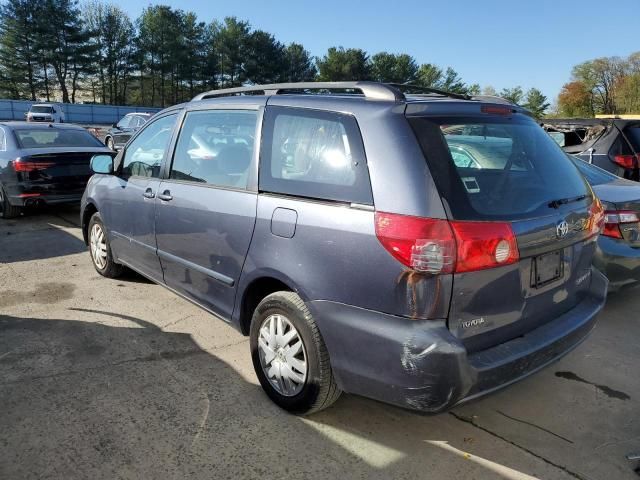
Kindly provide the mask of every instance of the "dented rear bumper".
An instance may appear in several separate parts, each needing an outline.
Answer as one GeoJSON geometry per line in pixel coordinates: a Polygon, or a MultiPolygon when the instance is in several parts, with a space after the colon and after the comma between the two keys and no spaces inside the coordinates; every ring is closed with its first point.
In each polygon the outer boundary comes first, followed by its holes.
{"type": "Polygon", "coordinates": [[[595,325],[597,315],[604,305],[607,288],[607,279],[596,270],[592,269],[590,292],[578,305],[563,315],[524,335],[508,342],[469,355],[460,341],[448,330],[445,320],[413,320],[328,301],[310,301],[308,305],[318,323],[330,355],[332,367],[338,384],[344,391],[426,413],[439,413],[456,405],[492,392],[528,376],[569,352],[583,341],[595,325]]]}

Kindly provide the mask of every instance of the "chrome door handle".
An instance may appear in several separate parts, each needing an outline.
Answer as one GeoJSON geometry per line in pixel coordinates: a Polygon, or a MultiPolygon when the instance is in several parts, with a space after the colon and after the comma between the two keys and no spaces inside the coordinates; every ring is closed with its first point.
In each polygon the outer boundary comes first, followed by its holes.
{"type": "Polygon", "coordinates": [[[163,193],[158,195],[158,198],[163,201],[169,201],[173,199],[173,198],[171,195],[169,190],[165,190],[163,193]]]}
{"type": "Polygon", "coordinates": [[[152,199],[156,196],[155,195],[151,188],[149,188],[145,190],[145,192],[141,195],[146,198],[152,199]]]}

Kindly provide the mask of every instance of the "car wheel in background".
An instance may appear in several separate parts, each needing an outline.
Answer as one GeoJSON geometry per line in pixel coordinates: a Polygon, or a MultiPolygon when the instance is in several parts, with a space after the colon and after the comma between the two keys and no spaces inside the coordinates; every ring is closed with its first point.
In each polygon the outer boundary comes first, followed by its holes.
{"type": "Polygon", "coordinates": [[[337,385],[330,365],[328,352],[315,321],[301,298],[295,292],[278,292],[268,296],[261,301],[253,315],[250,330],[250,347],[255,371],[262,386],[269,397],[281,408],[297,414],[311,414],[328,407],[336,401],[342,392],[337,385]]]}
{"type": "Polygon", "coordinates": [[[95,212],[90,220],[88,230],[89,246],[89,250],[94,267],[99,274],[109,278],[114,278],[122,274],[124,267],[114,261],[110,247],[105,227],[98,212],[95,212]]]}
{"type": "Polygon", "coordinates": [[[105,140],[105,145],[110,149],[114,151],[115,151],[115,148],[114,143],[112,137],[107,137],[105,140]]]}
{"type": "Polygon", "coordinates": [[[15,218],[15,217],[19,216],[22,210],[20,207],[14,206],[10,204],[7,196],[2,186],[0,186],[0,216],[5,219],[15,218]]]}

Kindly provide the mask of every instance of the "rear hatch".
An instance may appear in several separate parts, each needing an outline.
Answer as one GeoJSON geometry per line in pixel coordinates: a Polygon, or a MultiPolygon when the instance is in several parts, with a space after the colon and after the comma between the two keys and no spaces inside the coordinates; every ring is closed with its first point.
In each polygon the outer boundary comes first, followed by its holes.
{"type": "Polygon", "coordinates": [[[493,263],[481,261],[460,268],[460,257],[482,257],[480,253],[461,251],[458,237],[458,264],[454,271],[452,300],[448,320],[449,330],[460,339],[470,352],[481,350],[517,337],[554,319],[576,306],[588,293],[592,260],[595,249],[596,220],[601,217],[600,206],[587,183],[561,149],[531,118],[511,106],[471,104],[465,106],[464,113],[454,116],[406,113],[418,139],[454,230],[464,230],[466,225],[473,225],[473,235],[480,236],[487,232],[503,232],[505,242],[500,241],[490,254],[493,263]]]}

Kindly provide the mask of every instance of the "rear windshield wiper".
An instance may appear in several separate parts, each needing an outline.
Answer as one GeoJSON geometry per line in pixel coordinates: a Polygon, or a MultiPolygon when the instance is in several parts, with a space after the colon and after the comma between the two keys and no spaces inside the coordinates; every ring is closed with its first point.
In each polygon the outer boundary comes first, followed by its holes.
{"type": "Polygon", "coordinates": [[[548,203],[549,208],[558,208],[562,205],[580,201],[586,198],[588,196],[586,195],[581,195],[579,196],[566,198],[554,200],[548,203]]]}

